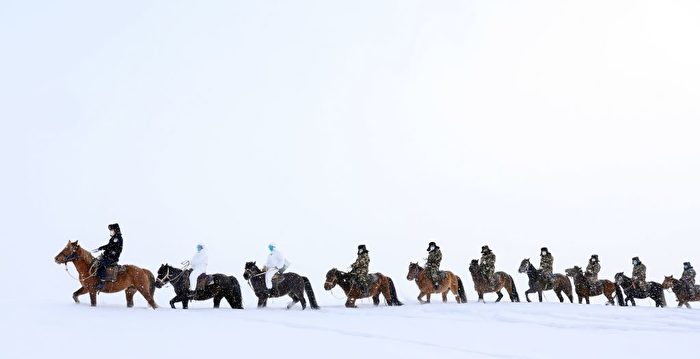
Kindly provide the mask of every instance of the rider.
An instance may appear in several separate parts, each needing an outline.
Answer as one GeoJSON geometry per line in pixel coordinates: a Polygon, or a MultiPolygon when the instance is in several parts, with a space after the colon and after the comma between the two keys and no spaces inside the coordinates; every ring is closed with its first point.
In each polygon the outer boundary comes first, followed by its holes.
{"type": "Polygon", "coordinates": [[[270,253],[268,256],[266,264],[263,270],[265,272],[266,292],[267,295],[272,295],[273,288],[273,284],[272,280],[275,274],[282,273],[286,270],[289,265],[288,261],[285,258],[281,251],[279,251],[275,243],[270,243],[268,246],[270,253]]]}
{"type": "Polygon", "coordinates": [[[586,269],[585,276],[588,281],[589,285],[595,284],[598,280],[598,273],[600,272],[600,268],[599,259],[597,254],[593,254],[590,259],[586,269]]]}
{"type": "Polygon", "coordinates": [[[429,244],[427,251],[429,252],[426,264],[426,273],[431,279],[433,283],[435,290],[439,289],[441,280],[439,270],[440,265],[442,258],[442,254],[438,245],[433,240],[429,244]]]}
{"type": "Polygon", "coordinates": [[[687,287],[689,294],[691,298],[695,296],[695,279],[696,273],[692,266],[689,262],[684,262],[684,269],[683,273],[681,277],[681,282],[687,287]]]}
{"type": "Polygon", "coordinates": [[[202,243],[196,244],[196,252],[192,258],[190,262],[190,267],[189,272],[190,283],[189,288],[191,291],[193,287],[195,291],[204,289],[206,282],[206,271],[208,264],[208,252],[206,247],[202,243]],[[194,285],[191,284],[194,282],[194,285]]]}
{"type": "Polygon", "coordinates": [[[99,280],[95,290],[102,291],[105,286],[105,280],[107,267],[116,265],[119,259],[123,246],[123,240],[119,225],[115,223],[107,225],[110,232],[110,237],[109,242],[93,251],[93,252],[104,251],[100,258],[98,263],[97,274],[99,280]]]}
{"type": "Polygon", "coordinates": [[[350,274],[352,274],[354,278],[355,284],[357,284],[358,288],[361,292],[365,292],[369,288],[368,277],[368,269],[370,261],[369,255],[366,246],[363,244],[358,246],[357,258],[355,262],[351,265],[351,269],[350,274]]]}
{"type": "Polygon", "coordinates": [[[551,253],[549,252],[547,247],[541,247],[541,253],[540,268],[543,277],[546,281],[551,282],[553,278],[553,265],[554,259],[551,253]]]}
{"type": "Polygon", "coordinates": [[[639,257],[633,257],[632,261],[633,265],[632,275],[633,285],[637,290],[641,291],[646,292],[646,266],[640,261],[639,257]]]}
{"type": "Polygon", "coordinates": [[[484,245],[481,250],[482,256],[479,265],[481,274],[487,279],[490,285],[494,285],[493,281],[494,281],[493,275],[495,271],[495,265],[496,257],[494,253],[489,249],[488,245],[484,245]]]}

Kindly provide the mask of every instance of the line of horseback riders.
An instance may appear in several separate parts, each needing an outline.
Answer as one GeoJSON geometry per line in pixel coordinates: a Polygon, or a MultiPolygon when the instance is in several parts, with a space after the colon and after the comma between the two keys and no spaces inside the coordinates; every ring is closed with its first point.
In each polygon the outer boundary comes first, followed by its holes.
{"type": "MultiPolygon", "coordinates": [[[[117,267],[123,247],[123,237],[118,223],[108,225],[110,236],[108,243],[91,252],[102,252],[97,261],[96,275],[98,280],[96,287],[97,291],[103,291],[108,280],[108,270],[117,267]]],[[[207,248],[200,242],[196,247],[196,251],[191,260],[185,263],[184,277],[191,297],[212,283],[212,276],[207,274],[208,258],[207,248]],[[190,285],[190,278],[194,278],[195,286],[190,285]]],[[[264,281],[265,287],[260,291],[269,297],[275,294],[275,279],[285,272],[290,264],[283,254],[273,242],[268,245],[269,255],[260,275],[264,275],[264,281]]],[[[368,292],[372,278],[369,273],[370,256],[366,245],[362,244],[357,247],[357,258],[350,266],[349,274],[353,285],[362,293],[368,292]]],[[[444,273],[439,270],[442,259],[442,252],[434,240],[428,244],[425,268],[427,277],[431,279],[435,290],[439,288],[444,278],[444,273]]],[[[485,244],[481,249],[481,257],[478,262],[478,272],[490,286],[496,286],[495,270],[496,254],[485,244]]],[[[646,267],[638,257],[632,257],[632,286],[637,292],[647,293],[646,267]]],[[[546,283],[551,285],[556,276],[553,272],[554,257],[547,247],[541,247],[539,270],[546,283]]],[[[593,254],[590,258],[584,274],[586,281],[591,288],[602,285],[597,276],[601,269],[599,258],[597,254],[593,254]]],[[[696,295],[695,278],[696,273],[690,262],[685,262],[680,282],[692,298],[696,295]]]]}

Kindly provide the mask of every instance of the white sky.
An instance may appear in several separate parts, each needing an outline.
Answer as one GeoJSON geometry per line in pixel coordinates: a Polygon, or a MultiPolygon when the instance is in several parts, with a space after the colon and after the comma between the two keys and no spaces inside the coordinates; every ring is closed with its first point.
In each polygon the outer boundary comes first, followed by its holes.
{"type": "MultiPolygon", "coordinates": [[[[163,261],[178,262],[192,255],[196,241],[209,243],[212,269],[240,276],[244,260],[263,259],[267,241],[279,243],[299,272],[311,273],[317,279],[330,267],[350,264],[357,244],[366,243],[373,255],[372,268],[403,279],[408,261],[424,258],[427,240],[434,237],[445,250],[444,266],[467,276],[466,264],[487,242],[498,254],[497,268],[513,273],[522,257],[536,257],[542,244],[553,250],[557,272],[574,264],[584,265],[591,253],[600,253],[604,277],[631,268],[631,256],[640,255],[649,268],[651,279],[680,271],[683,260],[700,261],[698,240],[700,207],[700,101],[700,5],[695,1],[362,1],[345,4],[330,1],[180,2],[123,1],[110,3],[5,1],[0,4],[0,158],[3,164],[0,236],[28,247],[46,269],[59,270],[50,261],[68,239],[79,239],[92,249],[106,240],[106,223],[120,222],[127,243],[122,260],[154,268],[163,261]]],[[[5,252],[11,266],[20,259],[5,252]]]]}

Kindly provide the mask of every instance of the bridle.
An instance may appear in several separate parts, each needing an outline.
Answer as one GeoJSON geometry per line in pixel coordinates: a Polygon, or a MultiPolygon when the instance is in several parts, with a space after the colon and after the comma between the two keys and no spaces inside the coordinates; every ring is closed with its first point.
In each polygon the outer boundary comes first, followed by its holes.
{"type": "MultiPolygon", "coordinates": [[[[73,250],[68,256],[65,256],[63,263],[65,267],[64,268],[68,276],[75,280],[79,282],[81,282],[81,279],[79,277],[77,278],[70,273],[67,266],[68,263],[77,260],[79,257],[77,250],[73,250]]],[[[97,271],[92,270],[97,262],[97,260],[93,261],[93,262],[87,272],[91,274],[90,275],[82,279],[83,280],[85,280],[95,276],[97,271]]]]}
{"type": "Polygon", "coordinates": [[[168,282],[172,283],[177,280],[184,274],[186,270],[182,269],[180,273],[171,279],[170,275],[171,269],[172,267],[168,265],[166,267],[166,273],[161,279],[160,276],[156,278],[156,282],[160,283],[163,287],[164,286],[168,285],[168,282]]]}

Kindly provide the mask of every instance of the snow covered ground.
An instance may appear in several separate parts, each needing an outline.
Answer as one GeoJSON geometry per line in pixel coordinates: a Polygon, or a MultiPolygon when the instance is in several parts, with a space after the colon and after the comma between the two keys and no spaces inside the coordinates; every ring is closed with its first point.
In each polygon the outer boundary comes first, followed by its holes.
{"type": "Polygon", "coordinates": [[[373,307],[367,303],[356,310],[346,309],[337,303],[327,303],[318,311],[284,310],[281,299],[265,310],[252,309],[240,310],[225,309],[215,310],[198,306],[187,311],[167,308],[148,310],[142,300],[134,309],[127,309],[115,298],[97,308],[69,303],[69,299],[32,305],[18,305],[3,309],[3,323],[12,323],[3,333],[3,357],[67,358],[79,353],[107,358],[122,358],[126,355],[161,358],[231,356],[254,356],[281,355],[288,358],[338,358],[377,357],[422,358],[434,356],[456,356],[462,358],[631,358],[648,358],[687,353],[694,349],[700,337],[700,310],[660,309],[648,307],[626,308],[547,303],[530,304],[520,303],[416,304],[414,300],[401,307],[373,307]],[[126,343],[114,348],[107,343],[126,343]]]}

